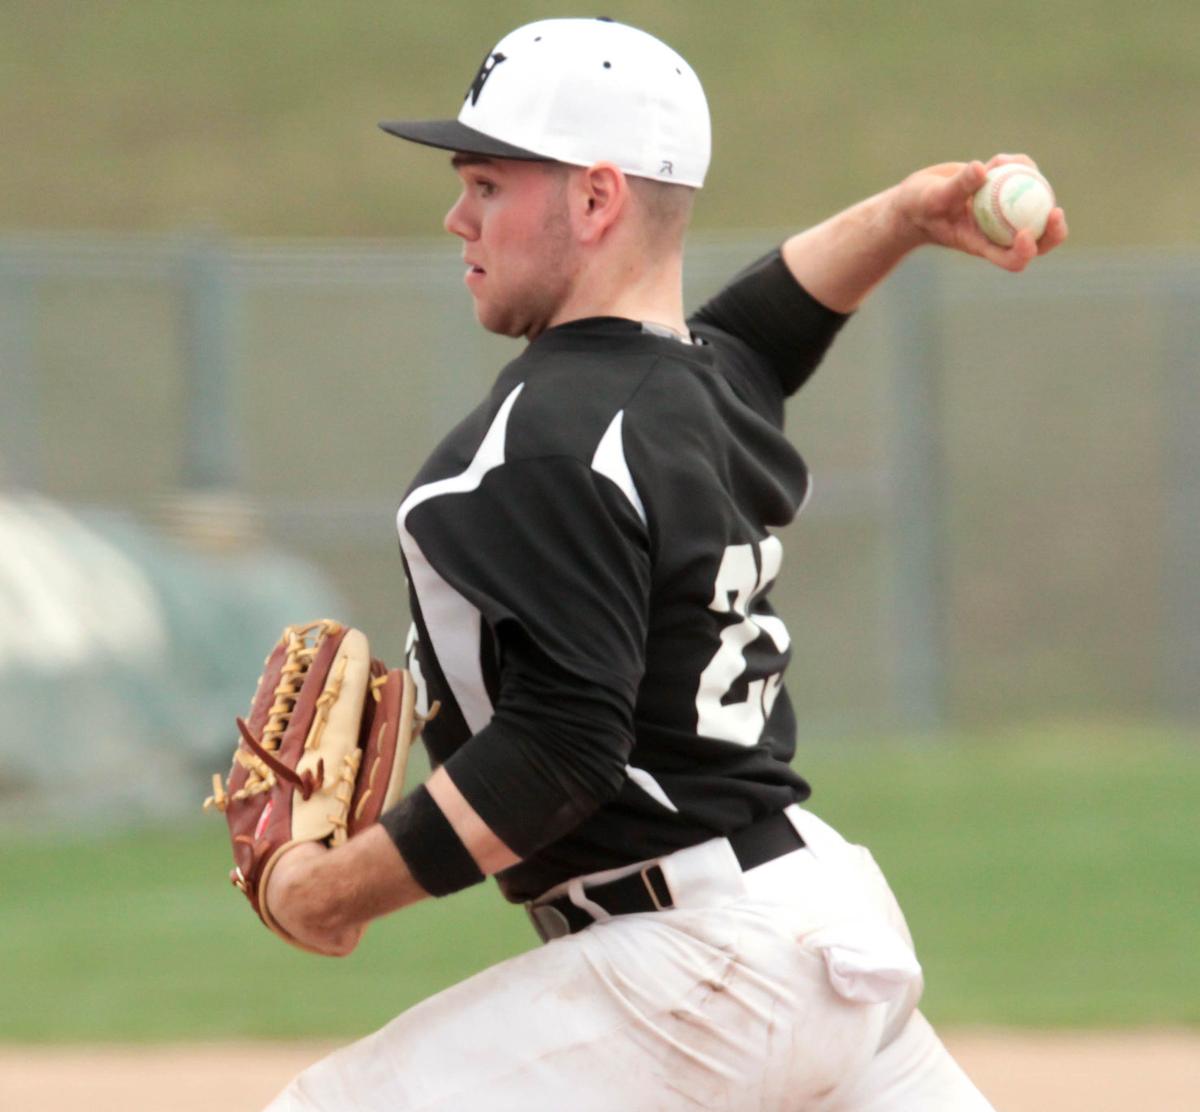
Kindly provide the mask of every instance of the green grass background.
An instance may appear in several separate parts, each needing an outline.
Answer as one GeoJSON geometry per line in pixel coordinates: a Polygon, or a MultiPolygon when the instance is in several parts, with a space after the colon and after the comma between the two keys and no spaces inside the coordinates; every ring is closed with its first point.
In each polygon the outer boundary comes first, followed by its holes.
{"type": "Polygon", "coordinates": [[[451,183],[444,159],[386,138],[374,126],[382,118],[454,115],[481,56],[507,31],[528,19],[599,11],[644,27],[677,47],[703,77],[711,101],[715,140],[713,172],[696,214],[699,227],[782,227],[811,221],[925,163],[1019,149],[1037,156],[1068,207],[1075,244],[1196,243],[1200,161],[1194,157],[1200,87],[1200,7],[1191,0],[1155,0],[1133,7],[1110,0],[1012,0],[998,5],[878,0],[782,0],[735,7],[726,0],[611,0],[595,8],[527,0],[400,4],[387,0],[317,4],[302,0],[129,0],[117,5],[70,0],[10,0],[0,5],[0,128],[7,156],[0,161],[0,228],[174,229],[210,224],[236,234],[386,235],[437,232],[451,183]]]}
{"type": "MultiPolygon", "coordinates": [[[[809,747],[801,762],[818,787],[811,807],[875,852],[907,912],[927,974],[926,1010],[936,1023],[1116,1027],[1200,1024],[1196,807],[1200,791],[1200,748],[1194,735],[1146,727],[1072,723],[1009,728],[986,734],[809,747]]],[[[491,884],[411,908],[373,926],[357,952],[346,960],[323,959],[293,951],[264,930],[225,879],[228,851],[224,822],[37,841],[9,832],[0,864],[0,1039],[26,1041],[115,1041],[359,1035],[382,1024],[404,1007],[534,942],[522,911],[505,905],[491,884]]]]}

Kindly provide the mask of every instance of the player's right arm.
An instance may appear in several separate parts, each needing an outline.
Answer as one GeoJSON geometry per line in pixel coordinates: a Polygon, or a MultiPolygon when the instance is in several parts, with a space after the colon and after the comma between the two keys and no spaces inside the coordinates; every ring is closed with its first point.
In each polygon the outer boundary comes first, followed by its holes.
{"type": "Polygon", "coordinates": [[[1031,161],[1024,156],[996,155],[986,166],[980,162],[948,162],[919,170],[891,188],[850,207],[814,227],[789,238],[783,246],[782,257],[792,275],[818,301],[837,312],[848,313],[858,308],[869,294],[910,252],[923,245],[939,245],[977,256],[1009,271],[1021,271],[1035,258],[1056,248],[1068,236],[1064,213],[1060,207],[1052,212],[1043,235],[1036,243],[1031,232],[1022,230],[1009,248],[992,244],[977,227],[970,211],[970,199],[983,183],[987,168],[1005,161],[1031,161]]]}
{"type": "Polygon", "coordinates": [[[781,248],[746,268],[689,320],[692,327],[717,344],[734,337],[744,348],[727,349],[726,371],[746,400],[781,422],[782,400],[795,392],[816,369],[845,320],[909,253],[925,244],[939,245],[980,257],[1011,271],[1023,270],[1033,258],[1056,248],[1068,235],[1062,209],[1052,211],[1043,236],[1037,242],[1024,230],[1007,249],[993,244],[979,230],[970,211],[970,200],[992,164],[1031,160],[1019,155],[997,155],[988,163],[946,163],[919,170],[895,186],[846,209],[827,220],[786,240],[781,248]],[[748,363],[745,348],[754,354],[748,363]]]}

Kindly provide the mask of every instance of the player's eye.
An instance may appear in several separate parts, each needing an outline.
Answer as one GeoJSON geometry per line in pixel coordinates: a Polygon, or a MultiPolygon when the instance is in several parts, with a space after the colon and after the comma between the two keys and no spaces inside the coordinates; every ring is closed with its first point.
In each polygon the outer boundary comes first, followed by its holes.
{"type": "Polygon", "coordinates": [[[493,196],[496,191],[496,187],[494,183],[486,179],[477,179],[475,183],[476,190],[479,196],[485,198],[493,196]]]}

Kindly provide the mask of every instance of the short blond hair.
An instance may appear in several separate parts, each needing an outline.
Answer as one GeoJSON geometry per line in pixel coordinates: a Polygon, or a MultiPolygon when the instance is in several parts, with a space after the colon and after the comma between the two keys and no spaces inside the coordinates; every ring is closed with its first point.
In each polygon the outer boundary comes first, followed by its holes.
{"type": "Polygon", "coordinates": [[[630,176],[627,180],[641,210],[648,237],[657,246],[663,248],[681,248],[692,214],[696,189],[686,185],[630,176]]]}
{"type": "MultiPolygon", "coordinates": [[[[659,250],[682,249],[683,242],[691,217],[697,189],[676,183],[659,181],[627,174],[626,180],[636,201],[636,206],[649,244],[659,250]]],[[[579,167],[548,160],[539,164],[546,172],[556,177],[565,184],[568,172],[579,167]]]]}

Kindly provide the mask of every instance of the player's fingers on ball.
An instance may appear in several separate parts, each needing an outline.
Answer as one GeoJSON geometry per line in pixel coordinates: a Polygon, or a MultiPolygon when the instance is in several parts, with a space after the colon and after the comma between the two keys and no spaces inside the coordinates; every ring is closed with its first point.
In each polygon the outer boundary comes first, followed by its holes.
{"type": "Polygon", "coordinates": [[[985,254],[986,258],[1000,268],[1013,273],[1019,273],[1028,265],[1028,258],[1016,250],[1015,246],[1005,248],[991,247],[985,254]]]}
{"type": "Polygon", "coordinates": [[[961,235],[961,248],[968,253],[975,255],[1005,269],[1010,269],[1012,249],[996,245],[972,224],[963,228],[961,235]]]}
{"type": "Polygon", "coordinates": [[[1038,241],[1038,249],[1040,254],[1045,254],[1059,245],[1067,239],[1069,232],[1064,212],[1061,207],[1056,207],[1049,215],[1044,233],[1038,241]]]}
{"type": "Polygon", "coordinates": [[[983,185],[986,174],[986,168],[980,160],[971,160],[965,164],[953,180],[953,185],[961,197],[965,199],[973,195],[983,185]]]}
{"type": "Polygon", "coordinates": [[[1001,153],[993,156],[986,164],[986,170],[990,170],[1000,165],[1015,163],[1021,163],[1027,165],[1036,169],[1037,164],[1031,157],[1023,153],[1001,153]]]}
{"type": "Polygon", "coordinates": [[[1031,229],[1025,228],[1017,232],[1012,244],[1006,252],[1006,268],[1016,273],[1023,269],[1039,254],[1039,246],[1031,229]]]}
{"type": "Polygon", "coordinates": [[[1019,232],[1010,246],[997,245],[981,233],[975,232],[969,236],[971,251],[1000,268],[1014,273],[1022,271],[1037,253],[1037,247],[1028,231],[1019,232]]]}
{"type": "Polygon", "coordinates": [[[981,163],[977,161],[964,164],[952,175],[934,183],[927,194],[931,212],[941,215],[956,215],[965,208],[973,195],[983,183],[985,172],[981,163]]]}

